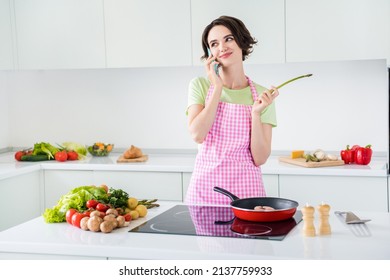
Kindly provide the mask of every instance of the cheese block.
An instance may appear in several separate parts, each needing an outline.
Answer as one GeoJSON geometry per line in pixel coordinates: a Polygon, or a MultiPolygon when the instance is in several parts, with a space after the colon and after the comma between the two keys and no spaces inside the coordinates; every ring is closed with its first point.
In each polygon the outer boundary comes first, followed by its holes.
{"type": "Polygon", "coordinates": [[[292,159],[301,158],[304,156],[304,151],[302,150],[293,150],[291,153],[291,157],[292,159]]]}

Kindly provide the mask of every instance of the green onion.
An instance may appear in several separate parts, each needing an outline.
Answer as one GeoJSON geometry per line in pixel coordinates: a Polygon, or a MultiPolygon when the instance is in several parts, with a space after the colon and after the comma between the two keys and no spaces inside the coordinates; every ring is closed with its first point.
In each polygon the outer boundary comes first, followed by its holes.
{"type": "MultiPolygon", "coordinates": [[[[312,76],[312,74],[307,74],[305,75],[299,76],[289,80],[283,83],[276,87],[276,89],[279,89],[284,86],[287,85],[287,84],[299,79],[312,76]]],[[[270,91],[272,94],[274,90],[272,89],[270,91]]]]}

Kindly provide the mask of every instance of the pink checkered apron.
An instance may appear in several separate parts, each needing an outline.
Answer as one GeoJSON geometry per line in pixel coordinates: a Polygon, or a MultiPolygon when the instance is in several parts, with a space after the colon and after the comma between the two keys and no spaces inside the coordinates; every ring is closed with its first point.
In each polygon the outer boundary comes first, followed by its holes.
{"type": "MultiPolygon", "coordinates": [[[[217,186],[226,189],[240,198],[255,197],[266,196],[261,174],[261,168],[254,165],[250,149],[251,121],[251,115],[252,105],[236,104],[223,102],[219,102],[215,120],[198,153],[185,201],[188,204],[197,204],[226,205],[230,204],[231,199],[224,195],[214,191],[212,187],[217,186]]],[[[253,100],[257,100],[257,91],[251,80],[247,78],[252,94],[253,100]]],[[[213,86],[211,84],[206,99],[206,104],[213,90],[213,86]]]]}

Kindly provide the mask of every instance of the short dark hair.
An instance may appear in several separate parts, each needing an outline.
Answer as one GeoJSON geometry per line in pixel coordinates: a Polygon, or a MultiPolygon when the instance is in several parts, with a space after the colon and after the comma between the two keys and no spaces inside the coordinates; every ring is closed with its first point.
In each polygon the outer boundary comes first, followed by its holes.
{"type": "Polygon", "coordinates": [[[253,46],[259,42],[253,37],[252,37],[249,31],[241,20],[230,16],[221,16],[214,20],[208,25],[206,27],[203,32],[202,37],[202,46],[204,53],[201,59],[205,59],[209,56],[207,48],[209,48],[207,39],[210,31],[214,26],[220,25],[224,26],[230,30],[239,47],[242,49],[242,60],[244,61],[253,51],[253,46]]]}

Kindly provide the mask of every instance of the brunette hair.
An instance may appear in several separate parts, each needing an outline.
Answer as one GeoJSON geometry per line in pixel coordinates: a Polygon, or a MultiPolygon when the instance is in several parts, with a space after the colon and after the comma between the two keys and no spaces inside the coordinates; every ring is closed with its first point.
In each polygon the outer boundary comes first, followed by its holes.
{"type": "Polygon", "coordinates": [[[223,25],[231,31],[234,38],[238,45],[242,50],[242,60],[244,61],[253,51],[253,46],[259,42],[253,37],[252,37],[250,33],[242,21],[236,18],[229,16],[221,16],[214,20],[208,25],[206,27],[203,32],[202,37],[202,47],[205,54],[200,58],[205,60],[208,56],[208,48],[209,48],[207,39],[210,31],[213,27],[219,25],[223,25]]]}

